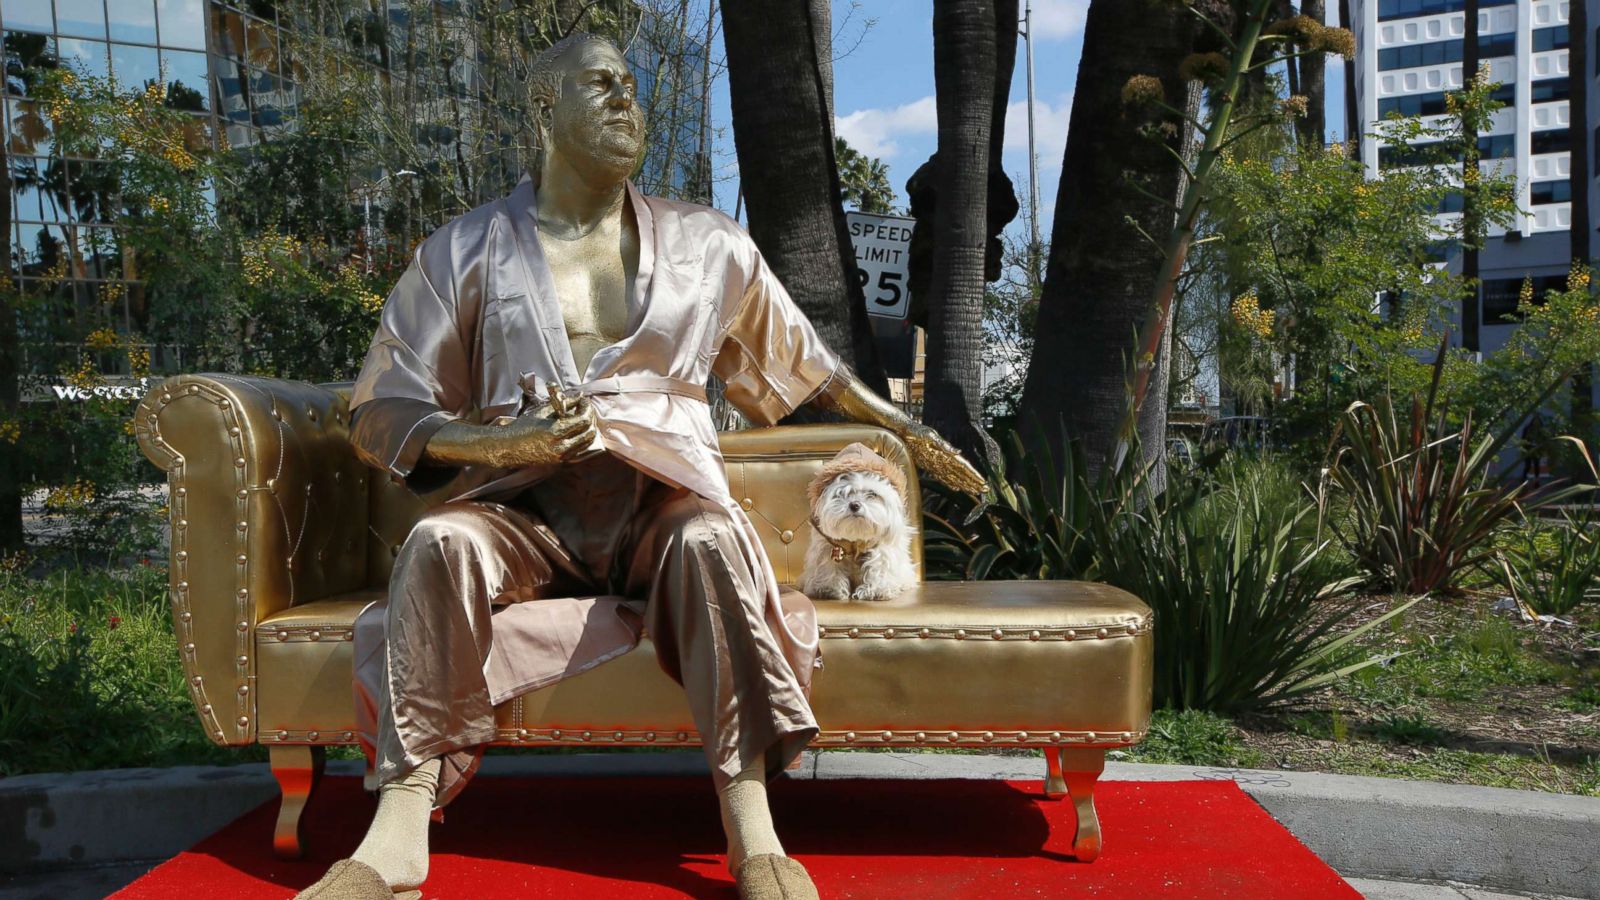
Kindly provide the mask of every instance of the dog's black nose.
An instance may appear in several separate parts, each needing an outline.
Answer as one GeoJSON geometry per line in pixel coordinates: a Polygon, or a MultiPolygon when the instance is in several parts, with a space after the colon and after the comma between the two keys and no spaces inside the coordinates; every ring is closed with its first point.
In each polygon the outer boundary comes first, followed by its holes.
{"type": "Polygon", "coordinates": [[[849,505],[849,509],[853,514],[861,511],[861,505],[859,501],[852,501],[849,505]]]}

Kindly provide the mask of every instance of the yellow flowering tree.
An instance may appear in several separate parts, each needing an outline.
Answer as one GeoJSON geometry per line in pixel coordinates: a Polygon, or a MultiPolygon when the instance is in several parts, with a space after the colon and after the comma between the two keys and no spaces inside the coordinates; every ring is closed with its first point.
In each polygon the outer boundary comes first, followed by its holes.
{"type": "MultiPolygon", "coordinates": [[[[1291,440],[1315,457],[1326,444],[1339,411],[1352,402],[1392,388],[1406,391],[1427,382],[1427,363],[1466,286],[1440,265],[1446,246],[1463,238],[1458,214],[1464,190],[1452,161],[1461,118],[1494,108],[1493,85],[1479,81],[1455,99],[1450,116],[1425,122],[1415,119],[1388,123],[1385,162],[1400,162],[1370,181],[1363,162],[1334,147],[1223,156],[1215,175],[1214,198],[1201,229],[1207,239],[1194,253],[1190,298],[1200,304],[1211,295],[1224,385],[1255,412],[1269,412],[1286,421],[1291,440]],[[1268,387],[1291,357],[1296,385],[1279,403],[1268,387]]],[[[1485,223],[1509,226],[1515,211],[1512,173],[1491,170],[1472,185],[1485,223]]]]}
{"type": "Polygon", "coordinates": [[[155,81],[136,87],[59,68],[34,77],[29,93],[50,135],[51,167],[70,159],[92,159],[70,200],[96,226],[66,225],[66,245],[10,288],[29,363],[18,392],[36,399],[0,417],[0,451],[17,460],[22,488],[44,491],[46,515],[61,517],[70,549],[154,546],[155,516],[135,488],[156,478],[128,431],[131,401],[154,367],[180,365],[186,370],[245,372],[318,381],[352,378],[374,330],[385,284],[393,282],[406,247],[376,254],[367,248],[358,205],[347,187],[359,162],[338,149],[347,138],[335,120],[304,136],[289,135],[246,156],[234,152],[188,109],[194,104],[155,81]],[[109,265],[111,281],[85,282],[87,258],[109,265]],[[115,225],[115,241],[101,247],[107,231],[101,224],[115,225]]]}

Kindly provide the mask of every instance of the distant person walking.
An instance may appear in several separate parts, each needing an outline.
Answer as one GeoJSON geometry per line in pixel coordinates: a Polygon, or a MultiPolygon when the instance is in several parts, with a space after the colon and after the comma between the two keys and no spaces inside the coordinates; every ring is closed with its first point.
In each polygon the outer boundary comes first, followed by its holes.
{"type": "Polygon", "coordinates": [[[1524,462],[1522,478],[1525,482],[1537,482],[1543,475],[1542,459],[1543,445],[1545,441],[1544,424],[1540,415],[1536,411],[1524,428],[1521,436],[1524,450],[1524,462]]]}

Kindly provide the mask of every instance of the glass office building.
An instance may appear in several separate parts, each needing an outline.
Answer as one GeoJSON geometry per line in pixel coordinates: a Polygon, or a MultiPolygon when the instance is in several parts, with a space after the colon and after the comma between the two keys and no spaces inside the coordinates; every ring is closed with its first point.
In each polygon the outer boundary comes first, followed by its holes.
{"type": "MultiPolygon", "coordinates": [[[[1594,185],[1574,185],[1570,178],[1571,152],[1584,152],[1585,142],[1573,132],[1569,106],[1568,19],[1571,0],[1479,0],[1477,29],[1481,62],[1489,68],[1491,81],[1502,83],[1496,97],[1503,104],[1478,142],[1486,171],[1493,166],[1515,177],[1521,214],[1509,228],[1492,227],[1480,257],[1479,350],[1490,353],[1504,344],[1516,326],[1505,318],[1515,310],[1524,277],[1531,277],[1538,297],[1546,286],[1563,285],[1570,263],[1571,203],[1589,201],[1594,185]]],[[[1404,156],[1371,134],[1378,122],[1392,114],[1429,117],[1443,113],[1446,92],[1461,89],[1465,23],[1463,0],[1353,0],[1352,15],[1357,44],[1356,107],[1361,117],[1361,158],[1374,178],[1387,166],[1408,164],[1404,156]]],[[[1443,220],[1460,217],[1460,203],[1448,204],[1440,211],[1443,220]]],[[[1591,21],[1600,21],[1600,2],[1589,0],[1591,21]]]]}

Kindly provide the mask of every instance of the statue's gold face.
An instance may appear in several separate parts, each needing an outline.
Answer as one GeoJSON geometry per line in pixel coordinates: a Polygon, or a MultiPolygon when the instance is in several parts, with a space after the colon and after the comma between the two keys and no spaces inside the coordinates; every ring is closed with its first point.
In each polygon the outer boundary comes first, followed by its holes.
{"type": "Polygon", "coordinates": [[[636,98],[637,84],[621,53],[606,41],[587,41],[565,54],[562,91],[552,110],[551,135],[552,149],[580,169],[593,167],[619,171],[624,178],[635,168],[644,148],[644,117],[636,98]]]}

